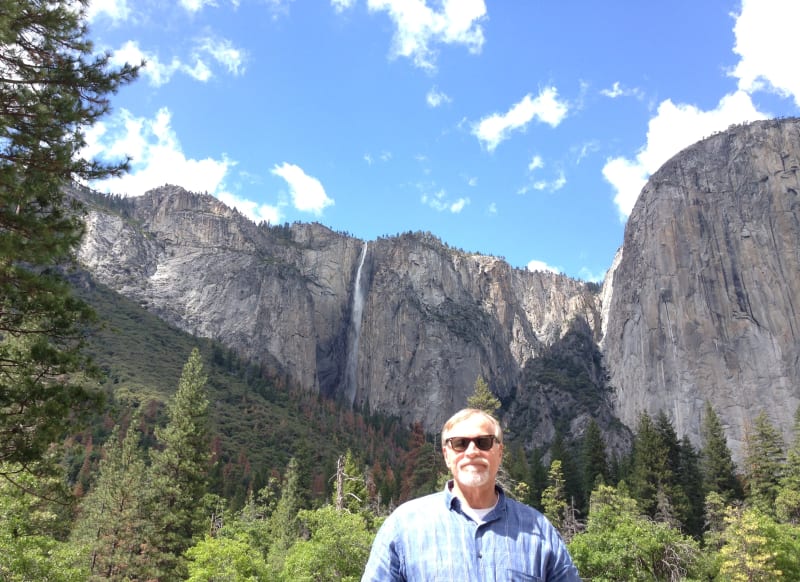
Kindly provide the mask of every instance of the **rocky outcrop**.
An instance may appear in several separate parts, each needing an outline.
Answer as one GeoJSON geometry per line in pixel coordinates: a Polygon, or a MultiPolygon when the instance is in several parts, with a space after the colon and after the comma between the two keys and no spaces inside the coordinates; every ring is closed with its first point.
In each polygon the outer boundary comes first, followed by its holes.
{"type": "Polygon", "coordinates": [[[603,346],[615,396],[615,409],[623,422],[633,427],[641,411],[653,414],[663,410],[672,418],[677,432],[698,441],[705,402],[709,400],[725,425],[734,458],[741,458],[747,425],[762,409],[790,442],[793,416],[800,402],[800,173],[800,120],[773,120],[737,127],[710,137],[676,155],[651,177],[629,217],[619,265],[607,276],[606,288],[611,288],[603,346]]]}
{"type": "MultiPolygon", "coordinates": [[[[436,431],[450,414],[464,405],[480,374],[501,399],[536,398],[532,392],[518,389],[525,365],[559,341],[578,322],[591,343],[600,337],[600,305],[597,287],[559,275],[521,271],[494,257],[470,254],[448,247],[428,233],[412,233],[365,242],[311,223],[273,227],[256,225],[212,197],[193,194],[169,185],[138,198],[123,200],[84,195],[90,210],[79,258],[99,281],[137,301],[182,330],[221,341],[253,360],[276,361],[297,386],[338,399],[350,405],[401,417],[405,422],[421,421],[427,430],[436,431]],[[353,310],[357,290],[361,304],[353,310]]],[[[538,425],[524,432],[528,442],[555,432],[548,405],[534,414],[538,425]]],[[[587,423],[591,413],[578,406],[570,414],[579,427],[587,423]]]]}
{"type": "Polygon", "coordinates": [[[370,408],[422,421],[426,427],[438,429],[448,414],[465,404],[479,374],[490,381],[492,388],[501,399],[509,399],[515,391],[526,363],[562,337],[576,318],[587,322],[590,336],[600,325],[598,296],[583,283],[549,273],[535,273],[514,269],[500,259],[447,249],[436,239],[428,235],[406,235],[401,237],[381,239],[369,245],[367,257],[367,292],[361,327],[356,404],[368,404],[370,408]]]}

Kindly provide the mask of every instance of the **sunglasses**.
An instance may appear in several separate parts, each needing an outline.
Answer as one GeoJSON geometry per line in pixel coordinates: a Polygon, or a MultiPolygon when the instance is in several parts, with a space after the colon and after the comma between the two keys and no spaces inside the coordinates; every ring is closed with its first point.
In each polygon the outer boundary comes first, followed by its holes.
{"type": "Polygon", "coordinates": [[[479,450],[486,451],[492,449],[497,438],[493,435],[484,435],[470,438],[466,437],[453,437],[446,439],[446,443],[456,452],[463,452],[469,447],[470,443],[474,443],[479,450]]]}

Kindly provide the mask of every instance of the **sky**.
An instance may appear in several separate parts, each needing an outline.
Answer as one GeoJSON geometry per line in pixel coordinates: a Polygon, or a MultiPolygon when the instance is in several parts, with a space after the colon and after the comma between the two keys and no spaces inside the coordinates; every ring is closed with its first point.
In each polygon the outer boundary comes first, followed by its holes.
{"type": "Polygon", "coordinates": [[[513,267],[559,272],[584,281],[600,282],[622,243],[626,221],[647,178],[681,149],[732,125],[760,119],[800,115],[800,69],[797,65],[796,26],[800,19],[800,3],[795,0],[673,0],[669,2],[517,0],[89,0],[89,36],[97,50],[111,53],[113,64],[146,62],[137,80],[112,97],[112,112],[88,130],[83,155],[111,161],[131,157],[128,175],[89,184],[99,191],[134,197],[168,183],[211,194],[258,223],[316,222],[366,241],[411,231],[428,231],[453,248],[505,258],[513,267]]]}

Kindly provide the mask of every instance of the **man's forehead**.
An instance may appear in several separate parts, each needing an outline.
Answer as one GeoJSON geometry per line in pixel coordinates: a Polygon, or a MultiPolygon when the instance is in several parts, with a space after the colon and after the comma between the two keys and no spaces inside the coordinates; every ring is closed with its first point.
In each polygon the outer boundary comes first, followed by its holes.
{"type": "Polygon", "coordinates": [[[491,421],[483,417],[477,415],[462,420],[453,425],[449,431],[447,431],[449,435],[466,436],[468,437],[489,434],[494,434],[494,426],[491,421]]]}

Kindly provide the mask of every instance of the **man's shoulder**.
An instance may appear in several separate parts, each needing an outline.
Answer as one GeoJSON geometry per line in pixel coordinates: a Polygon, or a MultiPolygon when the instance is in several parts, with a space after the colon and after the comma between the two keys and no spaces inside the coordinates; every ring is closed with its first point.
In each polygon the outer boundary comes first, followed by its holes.
{"type": "Polygon", "coordinates": [[[552,525],[542,512],[533,507],[513,499],[506,497],[506,506],[509,512],[514,514],[520,522],[527,524],[535,529],[546,530],[553,528],[552,525]]]}
{"type": "Polygon", "coordinates": [[[521,515],[525,515],[534,516],[538,517],[544,515],[539,511],[531,506],[521,502],[506,495],[505,501],[509,510],[517,513],[521,515]]]}

